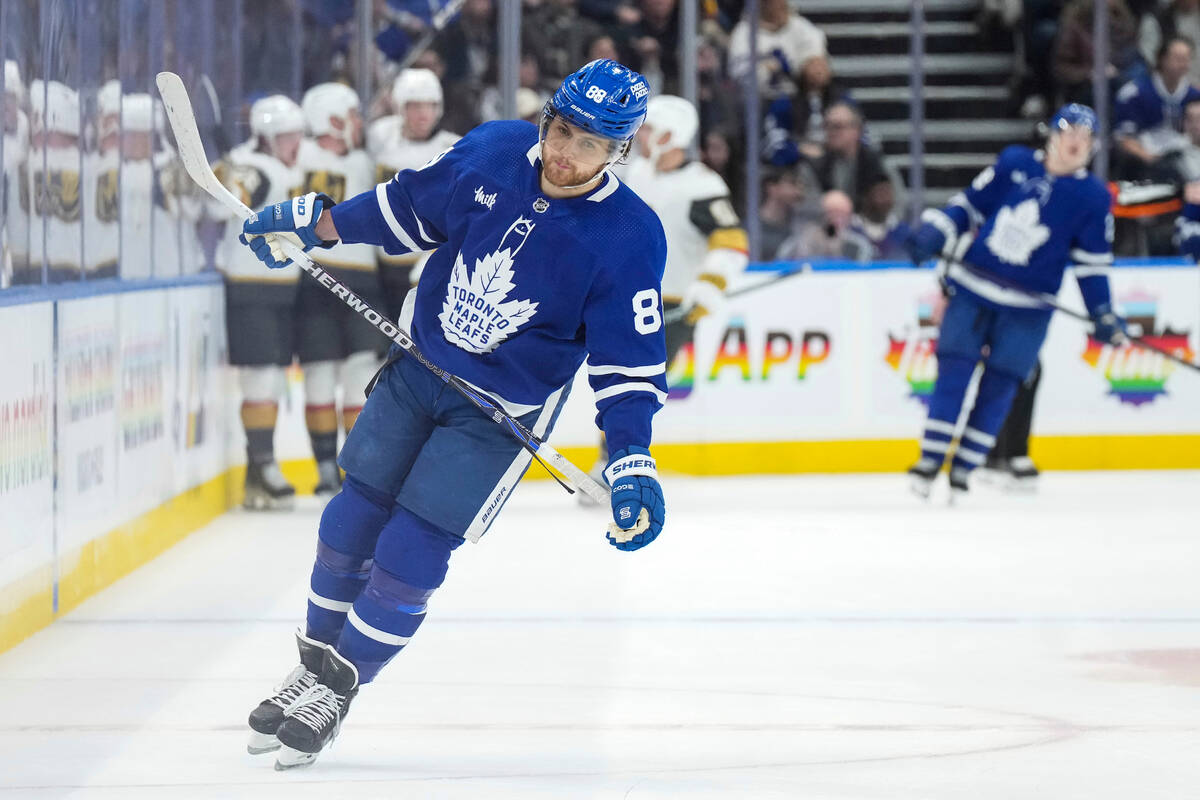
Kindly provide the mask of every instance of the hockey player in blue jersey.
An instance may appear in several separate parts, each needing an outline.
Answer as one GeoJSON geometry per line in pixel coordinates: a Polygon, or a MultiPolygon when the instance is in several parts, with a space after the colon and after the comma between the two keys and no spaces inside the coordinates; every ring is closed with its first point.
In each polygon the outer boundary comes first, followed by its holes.
{"type": "MultiPolygon", "coordinates": [[[[585,355],[598,413],[612,452],[605,478],[612,484],[613,545],[631,551],[650,543],[662,530],[665,504],[650,452],[651,419],[666,398],[665,351],[660,290],[666,251],[663,229],[654,213],[608,169],[625,155],[646,111],[648,88],[642,76],[610,60],[597,60],[569,76],[545,106],[540,127],[518,120],[482,124],[421,169],[400,171],[393,179],[334,207],[326,196],[311,194],[275,206],[244,226],[246,241],[271,268],[286,261],[273,237],[293,236],[307,247],[366,242],[394,253],[436,250],[401,311],[400,324],[430,360],[484,393],[542,438],[549,433],[585,355]]],[[[250,716],[251,753],[279,749],[277,769],[310,763],[336,734],[354,696],[411,639],[424,617],[428,600],[444,579],[452,551],[465,541],[483,536],[532,459],[520,444],[416,361],[394,348],[338,458],[346,474],[344,486],[323,511],[310,587],[306,632],[296,634],[302,662],[250,716]]]]}
{"type": "Polygon", "coordinates": [[[1034,368],[1052,313],[1034,294],[1057,294],[1067,268],[1073,272],[1093,321],[1095,338],[1115,343],[1123,337],[1122,321],[1113,313],[1107,274],[1112,261],[1113,222],[1110,195],[1104,184],[1085,170],[1096,144],[1097,118],[1090,107],[1072,103],[1059,110],[1051,121],[1045,150],[1011,146],[943,209],[926,210],[923,223],[907,243],[916,264],[936,255],[947,255],[946,285],[950,296],[941,324],[937,348],[938,377],[930,403],[918,462],[909,470],[914,490],[926,498],[949,450],[971,376],[980,360],[984,361],[976,398],[952,461],[949,478],[953,496],[966,492],[970,472],[985,461],[1018,387],[1034,368]]]}

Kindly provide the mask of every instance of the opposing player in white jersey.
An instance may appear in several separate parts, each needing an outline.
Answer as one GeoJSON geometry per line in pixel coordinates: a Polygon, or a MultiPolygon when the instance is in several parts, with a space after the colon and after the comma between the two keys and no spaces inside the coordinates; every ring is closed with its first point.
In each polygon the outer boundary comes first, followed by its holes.
{"type": "MultiPolygon", "coordinates": [[[[380,364],[385,342],[371,325],[316,282],[301,281],[297,301],[296,349],[304,374],[306,421],[318,473],[317,495],[334,495],[342,483],[336,461],[339,419],[336,403],[338,386],[342,388],[341,424],[349,434],[366,398],[363,391],[380,364]]],[[[302,191],[327,195],[335,202],[341,202],[375,186],[373,163],[362,147],[362,124],[357,93],[342,83],[322,83],[308,90],[301,103],[309,135],[300,145],[299,166],[303,174],[302,191]]],[[[365,301],[378,308],[383,300],[376,264],[376,248],[366,244],[347,244],[334,251],[322,251],[313,259],[365,301]]]]}
{"type": "Polygon", "coordinates": [[[28,167],[30,127],[28,118],[23,109],[25,102],[25,91],[17,61],[9,59],[4,62],[5,76],[3,103],[3,158],[0,189],[0,209],[3,213],[0,223],[0,245],[0,289],[15,284],[41,282],[41,264],[37,265],[36,277],[29,265],[30,223],[28,195],[28,167]]]}
{"type": "MultiPolygon", "coordinates": [[[[683,346],[692,339],[695,324],[701,318],[722,308],[725,290],[730,280],[744,269],[748,261],[748,239],[730,199],[730,192],[722,177],[701,162],[689,160],[688,151],[698,132],[699,118],[694,106],[684,98],[661,94],[649,100],[646,119],[637,136],[636,157],[631,160],[623,176],[625,181],[659,216],[667,239],[667,259],[662,285],[662,298],[666,315],[679,308],[687,310],[686,316],[664,326],[668,367],[683,346]]],[[[607,448],[602,440],[599,457],[591,472],[598,479],[608,459],[607,448]]],[[[580,502],[588,504],[590,499],[580,493],[580,502]]]]}
{"type": "MultiPolygon", "coordinates": [[[[412,68],[401,71],[393,83],[391,98],[396,114],[373,121],[368,138],[368,150],[376,160],[376,182],[386,182],[400,170],[419,169],[459,140],[460,135],[439,129],[443,111],[443,93],[439,78],[429,69],[412,68]]],[[[380,275],[386,298],[386,308],[392,319],[398,317],[405,297],[429,257],[429,252],[418,253],[390,254],[379,248],[380,275]]]]}
{"type": "MultiPolygon", "coordinates": [[[[294,488],[284,477],[275,459],[273,439],[278,410],[278,398],[286,391],[285,370],[293,360],[294,315],[300,269],[294,265],[264,273],[260,262],[236,241],[240,231],[228,223],[225,238],[217,253],[217,265],[226,278],[226,319],[230,363],[237,367],[242,395],[241,415],[247,442],[247,464],[244,505],[251,509],[290,508],[294,499],[294,488]]],[[[296,162],[304,130],[304,117],[298,104],[283,95],[272,95],[252,104],[249,123],[257,144],[255,149],[235,148],[216,169],[223,182],[248,206],[256,207],[285,200],[299,190],[302,178],[296,162]]],[[[213,203],[213,216],[229,214],[213,203]]]]}
{"type": "Polygon", "coordinates": [[[537,436],[548,436],[586,356],[600,424],[614,452],[606,473],[612,485],[609,541],[621,551],[639,550],[660,535],[666,508],[650,449],[653,416],[666,398],[665,353],[659,292],[667,246],[654,212],[610,172],[611,165],[624,157],[643,118],[649,90],[644,77],[611,60],[596,60],[569,76],[545,107],[540,128],[525,121],[495,121],[478,126],[447,152],[419,170],[403,170],[384,184],[330,208],[330,198],[313,193],[273,206],[243,225],[243,238],[270,268],[284,265],[276,237],[293,236],[307,248],[365,241],[397,252],[436,248],[400,319],[423,356],[422,360],[396,345],[338,459],[347,474],[342,489],[324,508],[311,578],[306,629],[296,637],[302,664],[250,715],[251,753],[279,750],[278,769],[311,763],[337,733],[352,700],[410,640],[424,620],[428,601],[445,579],[454,549],[483,537],[532,460],[520,443],[421,363],[436,364],[517,417],[537,436]]]}

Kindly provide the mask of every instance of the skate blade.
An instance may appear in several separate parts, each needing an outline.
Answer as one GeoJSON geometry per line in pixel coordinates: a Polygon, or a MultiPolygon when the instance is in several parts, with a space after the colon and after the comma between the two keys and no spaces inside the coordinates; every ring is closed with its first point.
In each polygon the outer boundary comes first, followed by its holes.
{"type": "Polygon", "coordinates": [[[932,491],[933,481],[914,476],[910,476],[909,488],[912,493],[922,499],[928,500],[932,491]]]}
{"type": "Polygon", "coordinates": [[[316,759],[319,753],[308,753],[300,751],[290,747],[281,745],[274,767],[275,771],[282,771],[311,765],[316,759]]]}
{"type": "Polygon", "coordinates": [[[251,730],[249,740],[247,744],[247,752],[252,755],[257,755],[275,751],[280,749],[281,745],[278,739],[275,735],[262,733],[251,730]]]}
{"type": "Polygon", "coordinates": [[[244,499],[243,506],[246,510],[255,511],[289,511],[294,509],[295,500],[294,496],[290,496],[282,498],[273,499],[269,497],[260,495],[248,496],[244,499]]]}

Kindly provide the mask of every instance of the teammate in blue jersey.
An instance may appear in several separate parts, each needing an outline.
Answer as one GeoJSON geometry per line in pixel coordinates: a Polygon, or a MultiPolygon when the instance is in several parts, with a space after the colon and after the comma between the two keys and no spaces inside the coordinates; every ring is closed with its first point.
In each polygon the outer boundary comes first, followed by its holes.
{"type": "Polygon", "coordinates": [[[1051,120],[1047,145],[1042,152],[1019,146],[1009,147],[944,209],[926,210],[923,223],[907,243],[916,264],[938,254],[947,255],[946,283],[950,296],[942,319],[937,347],[938,374],[921,443],[921,458],[909,471],[915,491],[926,498],[949,450],[971,375],[982,359],[983,370],[976,396],[951,463],[949,478],[953,496],[967,491],[969,473],[985,461],[1019,385],[1033,370],[1053,312],[1034,295],[1057,293],[1068,267],[1074,274],[1093,321],[1095,338],[1114,343],[1123,337],[1122,323],[1112,310],[1108,275],[1112,259],[1113,222],[1109,192],[1100,180],[1085,170],[1094,152],[1097,119],[1088,106],[1073,104],[1062,107],[1051,120]]]}
{"type": "MultiPolygon", "coordinates": [[[[334,207],[326,196],[312,194],[275,206],[244,226],[246,241],[272,268],[285,262],[273,237],[291,235],[308,247],[365,242],[395,253],[436,250],[404,305],[399,322],[430,360],[485,393],[540,437],[549,434],[585,355],[597,406],[597,423],[607,435],[612,454],[606,471],[618,531],[609,538],[621,550],[637,550],[660,534],[665,506],[650,450],[652,417],[666,399],[665,354],[660,287],[666,252],[663,229],[654,213],[608,169],[625,156],[646,112],[648,88],[642,76],[610,60],[597,60],[568,77],[544,108],[540,127],[518,120],[482,124],[420,170],[402,170],[391,180],[334,207]]],[[[306,633],[296,633],[302,664],[250,716],[251,753],[279,749],[277,769],[311,763],[336,733],[360,685],[370,682],[413,636],[425,616],[427,601],[445,578],[452,550],[484,534],[532,459],[517,441],[417,362],[395,347],[338,458],[346,474],[344,486],[324,510],[310,586],[306,633]]]]}

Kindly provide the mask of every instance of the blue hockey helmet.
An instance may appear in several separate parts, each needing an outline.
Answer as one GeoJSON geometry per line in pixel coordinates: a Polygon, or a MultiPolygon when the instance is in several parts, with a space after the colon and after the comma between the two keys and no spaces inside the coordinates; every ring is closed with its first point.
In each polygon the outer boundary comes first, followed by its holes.
{"type": "Polygon", "coordinates": [[[650,88],[642,75],[610,59],[597,59],[587,64],[566,78],[544,107],[544,120],[556,115],[579,128],[598,136],[622,142],[630,142],[645,118],[650,88]]]}
{"type": "Polygon", "coordinates": [[[1069,127],[1080,127],[1089,130],[1093,135],[1097,134],[1099,126],[1097,117],[1093,109],[1089,106],[1077,103],[1071,103],[1061,107],[1050,120],[1049,127],[1049,132],[1065,129],[1069,127]]]}

